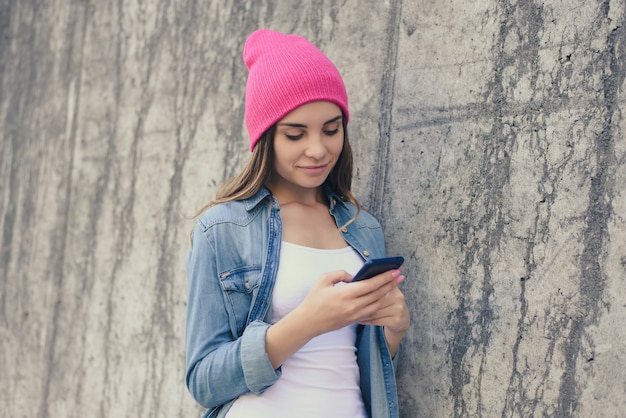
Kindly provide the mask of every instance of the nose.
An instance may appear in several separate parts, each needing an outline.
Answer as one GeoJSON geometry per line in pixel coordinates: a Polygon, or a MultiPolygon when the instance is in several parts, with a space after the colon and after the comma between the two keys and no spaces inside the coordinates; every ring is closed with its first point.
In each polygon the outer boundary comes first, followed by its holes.
{"type": "Polygon", "coordinates": [[[316,135],[310,135],[307,142],[307,146],[305,151],[305,155],[310,158],[316,159],[317,160],[321,159],[326,155],[327,151],[326,146],[324,142],[323,137],[320,133],[316,135]]]}

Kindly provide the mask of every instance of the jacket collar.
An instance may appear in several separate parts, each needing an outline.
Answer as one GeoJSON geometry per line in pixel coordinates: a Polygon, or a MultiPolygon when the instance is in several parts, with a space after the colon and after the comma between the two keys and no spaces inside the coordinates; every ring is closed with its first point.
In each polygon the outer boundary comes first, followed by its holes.
{"type": "Polygon", "coordinates": [[[249,198],[243,200],[244,205],[246,210],[249,212],[253,210],[262,202],[268,198],[272,197],[268,189],[263,186],[257,193],[249,198]]]}
{"type": "Polygon", "coordinates": [[[329,209],[332,211],[336,206],[340,205],[345,207],[345,202],[336,192],[335,193],[327,183],[323,183],[323,188],[327,196],[327,197],[329,204],[329,209]]]}

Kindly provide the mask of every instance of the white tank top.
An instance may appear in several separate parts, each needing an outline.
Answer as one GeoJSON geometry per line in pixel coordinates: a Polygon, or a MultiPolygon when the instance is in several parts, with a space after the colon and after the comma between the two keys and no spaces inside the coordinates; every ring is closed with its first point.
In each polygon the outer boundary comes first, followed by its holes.
{"type": "MultiPolygon", "coordinates": [[[[324,417],[365,418],[366,414],[359,386],[359,370],[356,361],[356,324],[321,335],[311,340],[282,365],[282,374],[279,380],[260,396],[250,393],[241,396],[233,404],[227,415],[228,418],[279,418],[283,417],[314,418],[324,417]]],[[[345,270],[352,275],[364,264],[359,254],[350,247],[331,250],[317,249],[284,242],[282,242],[279,267],[272,297],[272,323],[276,322],[300,304],[312,286],[322,274],[336,270],[345,270]]]]}

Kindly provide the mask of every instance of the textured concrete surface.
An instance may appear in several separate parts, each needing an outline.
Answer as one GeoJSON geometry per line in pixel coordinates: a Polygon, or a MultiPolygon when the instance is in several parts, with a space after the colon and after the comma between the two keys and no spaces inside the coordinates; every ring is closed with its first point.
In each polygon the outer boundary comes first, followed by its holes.
{"type": "Polygon", "coordinates": [[[356,193],[366,207],[384,222],[390,252],[407,256],[405,290],[414,321],[403,348],[398,369],[402,417],[618,417],[626,410],[626,188],[626,161],[624,79],[626,75],[626,6],[623,1],[548,0],[336,1],[51,1],[5,0],[0,2],[0,411],[2,417],[190,417],[201,412],[184,388],[185,255],[191,215],[211,198],[217,184],[238,170],[248,156],[243,120],[244,67],[240,57],[245,36],[260,26],[303,34],[315,42],[336,62],[347,82],[353,116],[350,127],[356,162],[356,193]]]}

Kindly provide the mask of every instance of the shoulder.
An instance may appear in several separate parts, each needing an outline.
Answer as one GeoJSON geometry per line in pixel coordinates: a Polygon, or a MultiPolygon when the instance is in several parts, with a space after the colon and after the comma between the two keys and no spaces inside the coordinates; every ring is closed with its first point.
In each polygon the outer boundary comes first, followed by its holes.
{"type": "Polygon", "coordinates": [[[348,201],[342,200],[336,196],[332,196],[333,208],[342,214],[342,221],[346,222],[350,219],[355,219],[350,223],[359,228],[381,229],[381,225],[377,218],[375,217],[366,210],[362,208],[359,210],[355,205],[348,201]]]}
{"type": "Polygon", "coordinates": [[[217,204],[206,209],[198,218],[197,222],[198,226],[205,230],[220,224],[227,224],[246,225],[256,218],[260,212],[265,212],[271,205],[271,195],[262,191],[249,198],[241,200],[236,200],[217,204]]]}
{"type": "MultiPolygon", "coordinates": [[[[363,209],[361,209],[355,221],[359,226],[368,228],[381,229],[381,225],[377,218],[376,218],[367,211],[363,209]]],[[[354,207],[354,213],[356,213],[356,209],[351,203],[350,206],[354,207]]]]}
{"type": "Polygon", "coordinates": [[[352,215],[347,216],[353,221],[342,227],[342,232],[347,233],[346,237],[351,237],[347,240],[362,250],[365,255],[377,258],[382,257],[386,254],[384,233],[380,222],[366,210],[361,209],[356,217],[352,217],[357,213],[357,208],[346,202],[337,206],[345,207],[352,215]]]}
{"type": "Polygon", "coordinates": [[[247,210],[241,201],[230,201],[232,202],[221,203],[207,208],[198,218],[198,223],[205,226],[207,228],[216,224],[236,222],[241,219],[246,217],[247,210]]]}

